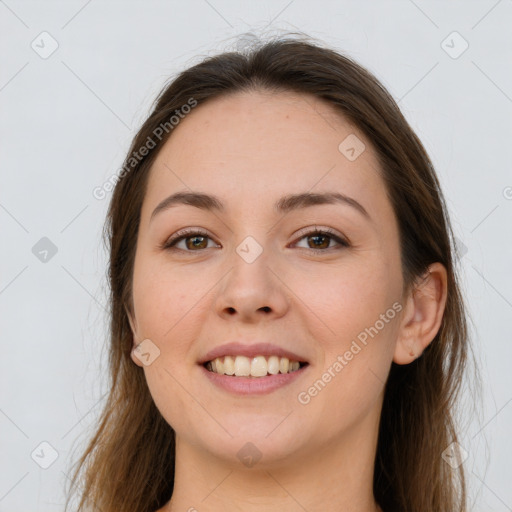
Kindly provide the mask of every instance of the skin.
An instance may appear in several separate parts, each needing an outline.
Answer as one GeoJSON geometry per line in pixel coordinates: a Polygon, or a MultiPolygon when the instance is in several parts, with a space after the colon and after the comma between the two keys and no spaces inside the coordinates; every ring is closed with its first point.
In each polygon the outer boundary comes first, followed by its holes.
{"type": "Polygon", "coordinates": [[[175,129],[153,164],[142,209],[133,277],[133,312],[129,313],[135,345],[148,338],[161,352],[147,367],[132,351],[132,361],[143,369],[151,393],[160,412],[176,433],[176,469],[174,497],[159,511],[372,511],[379,510],[372,493],[373,468],[384,386],[392,361],[405,365],[417,358],[439,330],[446,299],[446,271],[440,263],[433,264],[425,278],[411,293],[404,293],[397,221],[385,191],[376,156],[368,140],[327,103],[305,94],[252,91],[215,99],[194,109],[175,129]],[[196,362],[212,348],[233,340],[271,342],[304,356],[310,364],[304,373],[289,385],[262,396],[235,396],[212,385],[196,362]],[[395,302],[403,308],[306,404],[299,403],[298,394],[309,389],[363,331],[374,324],[395,302]],[[318,205],[278,215],[272,204],[286,194],[338,191],[359,201],[370,215],[371,221],[351,206],[339,204],[318,205]],[[223,213],[202,210],[189,205],[177,205],[149,219],[155,207],[170,194],[180,191],[200,191],[218,196],[226,206],[223,213]],[[210,237],[194,249],[194,236],[179,243],[175,251],[159,247],[173,234],[185,227],[206,229],[210,237]],[[323,252],[314,252],[314,238],[298,231],[331,228],[351,242],[347,249],[330,237],[320,241],[323,252]],[[355,161],[349,161],[337,148],[349,134],[355,134],[367,147],[355,161]],[[252,236],[264,251],[253,263],[247,263],[235,250],[247,236],[252,236]],[[248,442],[254,443],[262,458],[251,468],[243,464],[236,453],[248,442]]]}

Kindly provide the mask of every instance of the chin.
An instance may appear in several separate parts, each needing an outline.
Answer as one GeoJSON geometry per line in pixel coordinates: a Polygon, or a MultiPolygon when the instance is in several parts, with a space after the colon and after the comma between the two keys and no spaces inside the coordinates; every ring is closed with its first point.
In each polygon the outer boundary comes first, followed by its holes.
{"type": "Polygon", "coordinates": [[[292,419],[293,413],[283,421],[283,415],[270,415],[256,419],[247,415],[239,415],[229,421],[218,418],[232,437],[220,427],[206,431],[199,431],[195,433],[196,441],[192,444],[201,446],[215,457],[235,466],[239,469],[256,467],[260,469],[266,469],[275,468],[284,464],[289,465],[295,456],[301,457],[301,446],[304,446],[304,457],[306,449],[310,447],[310,441],[313,436],[309,435],[304,422],[299,423],[292,419]]]}

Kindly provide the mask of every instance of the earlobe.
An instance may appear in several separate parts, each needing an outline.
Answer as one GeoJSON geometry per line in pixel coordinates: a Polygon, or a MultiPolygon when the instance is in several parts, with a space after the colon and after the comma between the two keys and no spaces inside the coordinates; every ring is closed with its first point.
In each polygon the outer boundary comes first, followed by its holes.
{"type": "Polygon", "coordinates": [[[437,334],[441,325],[447,298],[447,273],[445,267],[440,263],[435,263],[429,266],[428,271],[415,286],[408,297],[395,348],[393,360],[396,364],[408,364],[421,356],[426,347],[430,344],[437,334]]]}

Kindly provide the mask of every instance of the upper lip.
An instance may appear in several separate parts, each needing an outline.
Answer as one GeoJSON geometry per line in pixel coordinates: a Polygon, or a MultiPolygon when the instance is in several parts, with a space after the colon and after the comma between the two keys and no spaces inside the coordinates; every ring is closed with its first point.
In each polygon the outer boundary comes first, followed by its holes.
{"type": "Polygon", "coordinates": [[[243,344],[239,342],[230,342],[214,348],[201,357],[198,364],[203,364],[209,361],[216,359],[217,357],[242,355],[247,357],[266,356],[274,355],[280,357],[285,357],[292,361],[307,362],[305,358],[291,351],[270,343],[259,343],[243,344]]]}

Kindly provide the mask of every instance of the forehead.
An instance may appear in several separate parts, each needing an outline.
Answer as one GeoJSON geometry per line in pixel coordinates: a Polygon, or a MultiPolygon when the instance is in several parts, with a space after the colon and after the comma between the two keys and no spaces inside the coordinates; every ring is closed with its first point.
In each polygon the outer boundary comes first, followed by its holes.
{"type": "Polygon", "coordinates": [[[349,122],[327,102],[313,96],[289,92],[251,91],[216,98],[196,107],[174,129],[171,136],[161,150],[151,170],[145,202],[153,206],[170,193],[178,191],[207,191],[226,200],[227,206],[240,207],[259,206],[268,198],[270,205],[277,198],[290,193],[336,191],[354,197],[377,215],[379,208],[386,208],[386,199],[378,162],[370,143],[359,130],[349,122]],[[346,153],[347,145],[355,148],[357,158],[353,159],[353,153],[346,153]]]}

